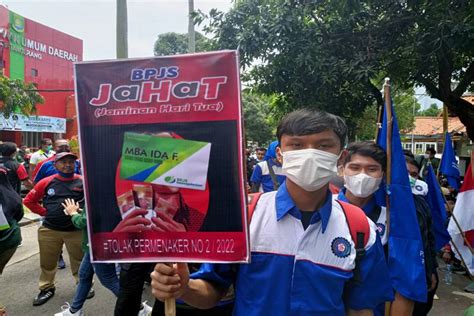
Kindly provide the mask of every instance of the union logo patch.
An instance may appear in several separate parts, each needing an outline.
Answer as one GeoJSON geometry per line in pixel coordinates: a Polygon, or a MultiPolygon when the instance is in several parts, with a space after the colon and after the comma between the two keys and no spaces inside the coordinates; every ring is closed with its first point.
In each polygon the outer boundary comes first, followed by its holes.
{"type": "Polygon", "coordinates": [[[423,187],[420,185],[415,185],[415,190],[421,192],[423,191],[423,187]]]}
{"type": "Polygon", "coordinates": [[[385,232],[386,228],[387,227],[383,224],[381,223],[376,223],[377,229],[378,232],[380,236],[383,236],[385,232]]]}
{"type": "Polygon", "coordinates": [[[338,237],[333,240],[331,245],[331,249],[334,255],[341,258],[344,258],[349,256],[351,252],[351,247],[350,242],[346,239],[342,237],[338,237]]]}
{"type": "Polygon", "coordinates": [[[47,194],[50,196],[54,196],[55,194],[55,190],[53,188],[49,188],[51,189],[48,189],[47,194]]]}

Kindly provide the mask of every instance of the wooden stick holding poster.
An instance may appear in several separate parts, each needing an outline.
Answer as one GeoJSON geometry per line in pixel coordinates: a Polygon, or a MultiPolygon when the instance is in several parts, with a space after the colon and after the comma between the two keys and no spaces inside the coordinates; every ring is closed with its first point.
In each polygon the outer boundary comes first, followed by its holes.
{"type": "MultiPolygon", "coordinates": [[[[391,167],[392,145],[392,139],[393,119],[391,101],[390,78],[385,78],[384,87],[384,93],[385,109],[387,116],[387,138],[386,142],[387,146],[386,152],[387,156],[387,160],[386,181],[388,187],[391,183],[392,173],[391,167]]],[[[386,227],[387,231],[387,236],[389,235],[390,229],[390,199],[388,193],[386,196],[386,213],[387,223],[386,227]]]]}
{"type": "Polygon", "coordinates": [[[176,316],[176,301],[174,298],[170,298],[165,300],[165,316],[176,316]]]}
{"type": "MultiPolygon", "coordinates": [[[[242,117],[240,98],[239,64],[237,51],[221,51],[206,53],[150,58],[76,63],[75,67],[76,95],[88,222],[92,262],[187,262],[244,263],[249,261],[249,247],[244,179],[242,117]]],[[[166,313],[174,313],[173,302],[167,300],[166,313]]]]}

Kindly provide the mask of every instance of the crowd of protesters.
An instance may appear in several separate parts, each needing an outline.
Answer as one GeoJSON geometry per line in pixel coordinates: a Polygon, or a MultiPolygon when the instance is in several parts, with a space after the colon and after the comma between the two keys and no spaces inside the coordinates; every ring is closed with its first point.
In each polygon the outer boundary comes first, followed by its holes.
{"type": "MultiPolygon", "coordinates": [[[[277,127],[277,139],[266,147],[247,148],[247,188],[258,200],[251,208],[250,233],[252,257],[248,265],[212,264],[180,264],[174,265],[142,263],[120,265],[91,263],[88,242],[81,166],[78,156],[71,152],[67,139],[43,139],[37,151],[9,142],[0,143],[0,274],[21,243],[20,221],[25,208],[43,217],[38,231],[39,255],[39,292],[33,300],[34,307],[44,304],[55,295],[55,270],[66,267],[61,255],[64,244],[69,255],[71,272],[78,288],[70,304],[66,304],[57,315],[82,315],[85,300],[94,296],[92,279],[95,273],[100,282],[117,297],[114,315],[163,315],[163,300],[177,298],[177,315],[372,315],[383,315],[386,311],[386,303],[391,302],[390,315],[427,315],[432,307],[440,279],[438,275],[440,259],[453,266],[456,272],[465,273],[465,269],[447,244],[440,252],[434,245],[433,219],[426,200],[427,187],[423,180],[427,166],[439,167],[433,149],[428,149],[425,155],[417,157],[408,151],[404,152],[406,164],[415,203],[424,256],[427,302],[414,302],[393,289],[387,264],[388,224],[386,209],[377,202],[375,195],[387,171],[385,150],[373,142],[358,142],[346,145],[347,127],[340,117],[324,112],[301,110],[288,114],[277,127]],[[153,308],[141,301],[141,294],[145,283],[149,283],[157,300],[153,308]],[[27,192],[22,202],[21,195],[27,192]]],[[[456,200],[456,191],[440,178],[450,211],[456,200]]],[[[474,285],[464,290],[474,293],[474,285]]],[[[6,311],[2,305],[0,315],[6,311]]]]}

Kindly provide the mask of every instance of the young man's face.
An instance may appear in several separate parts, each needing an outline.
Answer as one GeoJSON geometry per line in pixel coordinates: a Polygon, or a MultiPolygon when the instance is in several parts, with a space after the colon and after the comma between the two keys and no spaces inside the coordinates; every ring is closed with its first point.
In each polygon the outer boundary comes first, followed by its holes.
{"type": "Polygon", "coordinates": [[[431,151],[426,151],[425,154],[426,157],[429,157],[429,159],[432,159],[434,156],[431,151]]]}
{"type": "Polygon", "coordinates": [[[413,178],[418,179],[419,175],[419,171],[417,167],[416,166],[409,163],[406,163],[406,164],[408,171],[409,175],[413,178]]]}
{"type": "Polygon", "coordinates": [[[55,166],[56,168],[59,172],[69,174],[74,172],[75,166],[75,160],[77,160],[73,157],[65,157],[55,162],[55,166]]]}
{"type": "Polygon", "coordinates": [[[320,133],[300,136],[292,136],[284,134],[281,136],[280,147],[276,149],[279,156],[280,156],[282,152],[305,149],[316,149],[339,155],[342,148],[341,142],[338,137],[333,130],[328,130],[320,133]]]}
{"type": "Polygon", "coordinates": [[[351,160],[344,165],[343,171],[344,175],[351,176],[358,175],[356,174],[364,173],[369,176],[376,178],[381,178],[383,175],[382,165],[372,158],[371,157],[355,154],[351,156],[351,160]]]}
{"type": "Polygon", "coordinates": [[[262,161],[263,160],[265,155],[265,151],[263,150],[257,150],[256,152],[256,156],[258,160],[262,161]]]}

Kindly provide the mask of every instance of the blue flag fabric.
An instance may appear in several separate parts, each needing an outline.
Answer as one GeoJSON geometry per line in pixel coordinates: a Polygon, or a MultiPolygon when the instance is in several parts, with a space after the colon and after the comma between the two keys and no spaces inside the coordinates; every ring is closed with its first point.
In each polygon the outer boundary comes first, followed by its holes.
{"type": "MultiPolygon", "coordinates": [[[[401,143],[396,115],[393,109],[393,102],[392,104],[393,122],[391,144],[392,151],[391,156],[391,173],[392,175],[391,184],[386,186],[386,191],[389,197],[390,207],[390,225],[388,245],[388,262],[393,288],[403,296],[414,301],[426,302],[427,298],[427,288],[424,264],[423,246],[413,197],[409,181],[407,168],[401,143]]],[[[384,112],[382,128],[378,138],[377,143],[386,150],[387,148],[387,136],[388,128],[386,111],[384,112]]]]}
{"type": "Polygon", "coordinates": [[[428,186],[428,193],[425,198],[430,208],[433,220],[433,225],[435,237],[435,242],[436,250],[439,250],[449,242],[451,238],[447,230],[447,216],[445,203],[442,194],[441,190],[438,183],[433,169],[430,163],[428,166],[428,172],[425,180],[428,186]]]}
{"type": "Polygon", "coordinates": [[[447,131],[445,137],[445,145],[443,151],[440,167],[440,173],[446,176],[448,182],[450,186],[459,191],[459,184],[460,174],[455,154],[450,135],[447,131]]]}

